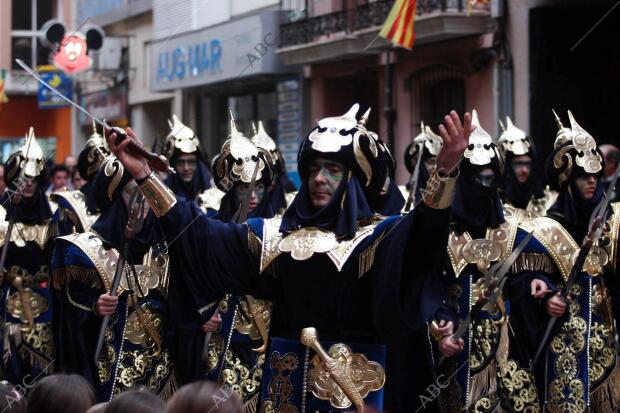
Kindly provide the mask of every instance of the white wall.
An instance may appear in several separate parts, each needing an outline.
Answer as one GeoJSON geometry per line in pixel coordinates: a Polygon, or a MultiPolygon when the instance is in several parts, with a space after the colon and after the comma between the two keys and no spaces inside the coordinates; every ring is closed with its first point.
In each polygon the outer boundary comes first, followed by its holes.
{"type": "MultiPolygon", "coordinates": [[[[157,40],[175,36],[182,33],[199,29],[229,20],[231,15],[231,7],[230,0],[154,0],[153,5],[153,40],[157,40]]],[[[254,3],[255,0],[246,0],[245,3],[254,3]]]]}
{"type": "Polygon", "coordinates": [[[232,0],[232,15],[234,16],[250,12],[254,10],[263,8],[269,6],[278,5],[280,0],[232,0]]]}

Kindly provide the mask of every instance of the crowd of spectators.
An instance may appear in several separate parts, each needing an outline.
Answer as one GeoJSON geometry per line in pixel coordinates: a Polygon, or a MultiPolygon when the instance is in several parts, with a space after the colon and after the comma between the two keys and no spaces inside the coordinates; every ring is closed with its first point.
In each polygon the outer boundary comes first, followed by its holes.
{"type": "Polygon", "coordinates": [[[6,382],[0,382],[0,412],[7,413],[161,413],[241,413],[243,409],[239,397],[228,387],[207,381],[195,382],[182,387],[166,402],[147,389],[133,390],[121,393],[108,402],[95,404],[95,398],[92,386],[80,375],[55,374],[42,378],[37,381],[14,386],[6,382]]]}

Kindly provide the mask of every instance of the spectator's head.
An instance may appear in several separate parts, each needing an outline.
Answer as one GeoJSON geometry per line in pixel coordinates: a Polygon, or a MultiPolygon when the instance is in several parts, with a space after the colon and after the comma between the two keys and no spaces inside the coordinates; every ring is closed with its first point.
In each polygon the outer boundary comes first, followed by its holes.
{"type": "Polygon", "coordinates": [[[184,386],[175,393],[168,403],[166,409],[166,413],[200,413],[204,412],[219,413],[241,413],[243,410],[241,402],[236,393],[228,386],[221,386],[217,383],[206,381],[199,381],[184,386]]]}
{"type": "Polygon", "coordinates": [[[78,190],[86,183],[86,180],[81,177],[79,170],[76,167],[71,173],[71,180],[73,188],[73,189],[78,190]]]}
{"type": "Polygon", "coordinates": [[[0,196],[5,193],[6,188],[6,184],[4,178],[4,166],[0,165],[0,196]]]}
{"type": "Polygon", "coordinates": [[[604,178],[608,178],[612,176],[615,172],[620,162],[620,150],[616,146],[609,144],[604,144],[599,147],[603,155],[605,161],[604,174],[604,178]]]}
{"type": "Polygon", "coordinates": [[[69,169],[65,165],[59,164],[53,167],[50,174],[51,186],[52,192],[56,192],[66,190],[66,186],[68,182],[69,176],[69,169]]]}
{"type": "Polygon", "coordinates": [[[26,413],[27,405],[27,400],[23,396],[18,389],[14,387],[7,382],[0,382],[0,412],[5,413],[26,413]]]}
{"type": "Polygon", "coordinates": [[[165,410],[165,403],[160,397],[148,391],[133,390],[122,393],[113,399],[107,406],[103,412],[106,413],[123,413],[127,412],[136,413],[163,413],[165,410]]]}
{"type": "Polygon", "coordinates": [[[77,165],[77,158],[73,155],[69,155],[65,158],[64,162],[64,166],[70,171],[72,171],[77,165]]]}
{"type": "Polygon", "coordinates": [[[85,412],[87,413],[104,413],[106,408],[109,403],[110,402],[101,402],[103,403],[99,403],[92,406],[85,412]]]}
{"type": "Polygon", "coordinates": [[[28,413],[43,413],[52,412],[75,413],[83,413],[93,405],[95,401],[93,390],[88,382],[81,376],[74,374],[70,375],[62,374],[56,374],[44,378],[38,382],[28,395],[28,413]]]}

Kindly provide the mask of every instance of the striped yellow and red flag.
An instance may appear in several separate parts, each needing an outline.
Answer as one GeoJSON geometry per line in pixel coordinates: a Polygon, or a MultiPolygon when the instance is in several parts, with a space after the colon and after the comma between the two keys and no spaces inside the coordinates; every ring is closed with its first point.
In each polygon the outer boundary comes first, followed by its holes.
{"type": "Polygon", "coordinates": [[[412,49],[415,38],[414,26],[416,10],[416,0],[396,0],[379,34],[381,36],[395,44],[408,49],[412,49]]]}

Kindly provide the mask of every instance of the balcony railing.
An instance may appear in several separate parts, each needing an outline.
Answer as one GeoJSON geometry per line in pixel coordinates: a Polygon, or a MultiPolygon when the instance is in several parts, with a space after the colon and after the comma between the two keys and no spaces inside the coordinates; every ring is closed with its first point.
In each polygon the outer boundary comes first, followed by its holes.
{"type": "MultiPolygon", "coordinates": [[[[288,21],[280,26],[280,47],[286,47],[305,44],[370,28],[381,26],[385,21],[393,5],[396,0],[283,0],[282,7],[287,13],[288,21]]],[[[437,12],[465,12],[467,5],[467,0],[416,0],[416,16],[437,12]]],[[[474,9],[488,10],[490,6],[487,2],[478,2],[474,9]]]]}

